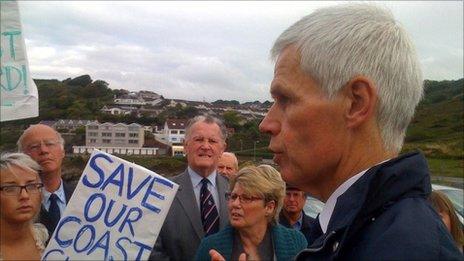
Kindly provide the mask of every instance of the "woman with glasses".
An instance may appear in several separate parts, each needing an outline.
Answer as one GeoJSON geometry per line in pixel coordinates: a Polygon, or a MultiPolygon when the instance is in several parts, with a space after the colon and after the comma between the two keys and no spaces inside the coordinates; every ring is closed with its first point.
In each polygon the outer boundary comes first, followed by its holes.
{"type": "Polygon", "coordinates": [[[43,185],[38,174],[40,167],[35,161],[25,154],[21,153],[9,153],[0,156],[0,260],[39,260],[48,238],[48,233],[45,227],[39,223],[35,224],[33,222],[41,208],[42,193],[41,192],[43,185]]]}
{"type": "Polygon", "coordinates": [[[217,233],[203,239],[196,253],[196,260],[236,260],[240,259],[253,260],[290,260],[307,246],[306,238],[299,231],[286,228],[278,224],[277,219],[282,206],[285,193],[285,184],[281,177],[279,172],[269,165],[261,165],[257,167],[246,167],[239,171],[236,177],[230,180],[230,191],[227,195],[230,225],[217,233]]]}

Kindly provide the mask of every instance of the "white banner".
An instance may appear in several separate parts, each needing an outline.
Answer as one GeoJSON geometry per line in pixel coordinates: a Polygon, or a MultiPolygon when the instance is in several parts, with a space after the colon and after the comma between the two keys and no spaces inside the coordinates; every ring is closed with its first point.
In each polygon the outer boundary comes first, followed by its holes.
{"type": "Polygon", "coordinates": [[[147,260],[159,233],[178,188],[178,185],[159,175],[147,169],[98,150],[94,150],[76,188],[63,216],[57,226],[43,255],[42,260],[147,260]]]}
{"type": "Polygon", "coordinates": [[[30,75],[24,39],[21,26],[18,3],[15,1],[0,1],[1,8],[0,9],[1,19],[0,23],[1,31],[1,48],[0,53],[1,59],[0,82],[0,90],[1,102],[0,106],[1,114],[0,121],[6,121],[34,117],[38,117],[38,93],[36,85],[30,75]]]}

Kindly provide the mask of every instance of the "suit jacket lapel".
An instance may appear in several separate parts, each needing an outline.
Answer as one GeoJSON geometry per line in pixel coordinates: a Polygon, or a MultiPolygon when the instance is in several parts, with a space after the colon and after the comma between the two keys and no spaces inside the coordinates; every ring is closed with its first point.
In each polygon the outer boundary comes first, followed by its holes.
{"type": "Polygon", "coordinates": [[[63,188],[65,193],[66,203],[65,201],[66,205],[68,204],[73,192],[73,190],[70,186],[70,185],[63,181],[62,180],[63,184],[63,188]]]}
{"type": "Polygon", "coordinates": [[[220,229],[224,228],[229,222],[228,221],[228,213],[227,202],[225,198],[225,194],[228,190],[228,183],[226,179],[217,174],[216,177],[216,183],[218,190],[219,203],[219,207],[218,211],[220,216],[220,229]]]}
{"type": "Polygon", "coordinates": [[[204,233],[201,221],[201,217],[200,211],[198,208],[193,189],[193,186],[188,173],[188,170],[186,170],[183,175],[179,176],[178,182],[180,186],[176,196],[188,217],[195,231],[199,238],[204,238],[204,233]]]}

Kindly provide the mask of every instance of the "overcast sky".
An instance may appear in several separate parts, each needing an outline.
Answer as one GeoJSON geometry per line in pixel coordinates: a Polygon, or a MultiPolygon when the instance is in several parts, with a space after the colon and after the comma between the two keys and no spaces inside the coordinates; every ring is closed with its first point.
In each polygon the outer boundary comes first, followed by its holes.
{"type": "MultiPolygon", "coordinates": [[[[62,79],[88,74],[95,80],[106,80],[112,89],[150,90],[170,98],[213,101],[218,99],[237,100],[241,102],[271,100],[268,90],[273,74],[273,64],[269,58],[269,51],[274,41],[282,31],[302,17],[321,6],[340,4],[336,2],[150,2],[136,2],[48,1],[44,2],[30,1],[19,2],[30,67],[34,79],[62,79]]],[[[411,34],[419,55],[425,79],[438,80],[455,80],[463,77],[463,1],[435,2],[415,2],[379,2],[379,4],[390,8],[397,19],[411,34]]]]}

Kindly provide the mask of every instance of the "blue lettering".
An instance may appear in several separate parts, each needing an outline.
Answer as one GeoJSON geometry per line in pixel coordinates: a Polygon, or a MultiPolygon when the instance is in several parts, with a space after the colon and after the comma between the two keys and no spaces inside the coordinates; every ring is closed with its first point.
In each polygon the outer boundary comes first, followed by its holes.
{"type": "Polygon", "coordinates": [[[127,252],[125,251],[125,247],[123,247],[120,243],[120,241],[125,240],[129,241],[129,243],[132,243],[130,239],[126,237],[123,237],[119,238],[116,242],[116,247],[121,251],[124,256],[124,259],[123,260],[127,261],[127,252]]]}
{"type": "Polygon", "coordinates": [[[110,234],[109,230],[108,232],[107,230],[103,235],[89,251],[87,254],[88,255],[89,255],[98,248],[100,248],[104,250],[105,256],[104,260],[107,260],[109,248],[110,234]]]}
{"type": "Polygon", "coordinates": [[[88,175],[83,176],[83,184],[87,186],[92,188],[96,188],[100,186],[103,183],[105,175],[104,171],[97,165],[96,160],[98,158],[103,158],[107,160],[108,162],[113,163],[113,160],[108,156],[104,154],[96,154],[95,156],[90,159],[90,163],[89,164],[92,169],[98,174],[99,178],[98,182],[92,183],[88,180],[88,175]]]}
{"type": "Polygon", "coordinates": [[[137,207],[132,207],[128,212],[125,218],[121,224],[118,230],[121,234],[126,224],[128,224],[132,236],[135,236],[134,230],[132,226],[132,223],[138,221],[142,216],[142,211],[141,209],[137,207]],[[132,213],[136,213],[136,215],[134,219],[130,219],[131,212],[132,213]]]}
{"type": "Polygon", "coordinates": [[[103,184],[101,188],[101,190],[104,190],[109,183],[113,184],[119,187],[119,191],[117,195],[122,196],[122,192],[124,184],[124,165],[122,162],[114,171],[109,177],[103,184]],[[116,179],[116,177],[119,177],[119,179],[116,179]]]}
{"type": "Polygon", "coordinates": [[[72,243],[72,239],[66,240],[62,240],[60,237],[60,233],[61,229],[66,223],[71,222],[75,222],[79,224],[81,224],[81,220],[78,218],[74,216],[69,216],[67,217],[66,217],[60,221],[56,229],[57,230],[54,237],[56,241],[60,247],[65,248],[71,245],[72,243]]]}
{"type": "Polygon", "coordinates": [[[129,200],[133,198],[150,179],[152,177],[148,176],[147,176],[137,188],[132,192],[131,191],[133,176],[133,168],[131,167],[130,166],[128,176],[129,174],[128,182],[128,186],[127,197],[129,200]]]}
{"type": "Polygon", "coordinates": [[[73,245],[74,249],[77,253],[83,252],[89,249],[93,242],[95,238],[95,228],[91,225],[85,225],[79,230],[77,234],[73,245]],[[89,230],[90,234],[87,240],[88,243],[82,249],[78,249],[77,246],[77,244],[79,240],[87,230],[88,232],[89,230]]]}
{"type": "Polygon", "coordinates": [[[109,204],[108,209],[105,214],[105,218],[104,220],[105,224],[107,227],[111,227],[115,225],[121,218],[124,213],[125,213],[127,207],[124,203],[122,208],[117,215],[112,221],[108,220],[110,219],[109,216],[112,211],[115,201],[111,199],[109,204]]]}
{"type": "Polygon", "coordinates": [[[50,254],[57,252],[62,255],[59,257],[59,258],[56,256],[51,257],[51,260],[63,260],[68,261],[69,259],[69,257],[66,257],[66,259],[62,259],[64,258],[62,257],[61,256],[64,256],[64,251],[63,251],[59,249],[53,249],[49,251],[44,255],[42,260],[44,261],[49,260],[46,258],[48,258],[50,254]]]}
{"type": "Polygon", "coordinates": [[[141,260],[143,252],[146,250],[151,252],[152,248],[152,247],[146,245],[137,241],[135,241],[132,243],[140,247],[139,251],[137,255],[136,260],[141,260]]]}
{"type": "Polygon", "coordinates": [[[141,205],[146,208],[156,213],[160,213],[160,208],[159,208],[148,202],[149,196],[153,196],[159,199],[164,200],[165,200],[165,196],[157,193],[154,189],[154,183],[156,182],[163,185],[167,186],[171,188],[173,187],[173,184],[169,181],[165,179],[161,179],[156,177],[153,177],[153,179],[146,191],[143,199],[141,205]]]}
{"type": "Polygon", "coordinates": [[[11,91],[17,88],[21,82],[22,80],[22,72],[18,68],[11,66],[4,66],[6,67],[1,67],[0,73],[2,76],[2,80],[6,80],[6,86],[0,83],[1,87],[2,88],[6,91],[11,91]]]}
{"type": "Polygon", "coordinates": [[[21,33],[21,31],[10,31],[8,32],[3,32],[2,35],[7,36],[9,36],[9,42],[10,52],[10,56],[14,59],[12,60],[16,60],[16,54],[14,46],[14,41],[13,37],[15,36],[19,36],[21,33]]]}
{"type": "Polygon", "coordinates": [[[84,208],[84,213],[85,219],[89,222],[94,222],[99,219],[103,212],[106,207],[106,197],[104,194],[100,193],[94,193],[96,194],[92,194],[87,201],[84,208]],[[89,216],[89,214],[92,204],[97,198],[100,198],[102,203],[101,202],[100,208],[96,215],[92,217],[89,216]]]}

